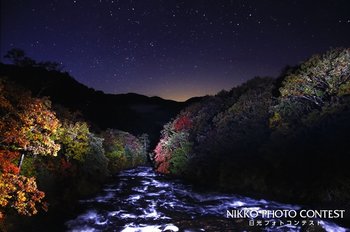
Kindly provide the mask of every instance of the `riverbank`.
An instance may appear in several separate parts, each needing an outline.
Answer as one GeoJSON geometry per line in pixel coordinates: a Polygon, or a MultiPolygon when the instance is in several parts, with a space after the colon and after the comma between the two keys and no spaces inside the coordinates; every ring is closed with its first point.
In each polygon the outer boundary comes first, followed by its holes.
{"type": "MultiPolygon", "coordinates": [[[[114,176],[102,185],[100,189],[89,195],[76,199],[69,204],[62,202],[53,207],[46,213],[40,214],[34,217],[15,217],[16,228],[11,231],[48,231],[53,232],[58,231],[102,230],[133,231],[139,230],[162,231],[167,228],[171,231],[189,229],[194,232],[203,229],[207,231],[262,231],[261,227],[250,227],[247,219],[228,219],[225,211],[249,208],[295,210],[302,209],[299,205],[284,204],[269,200],[265,197],[255,197],[228,193],[220,193],[218,188],[214,188],[196,183],[192,184],[188,181],[183,181],[179,179],[159,174],[153,171],[152,167],[141,166],[136,168],[125,170],[114,176]]],[[[286,227],[279,231],[300,231],[299,227],[293,228],[286,227]]],[[[331,223],[330,228],[342,229],[331,223]]]]}
{"type": "Polygon", "coordinates": [[[281,193],[281,192],[285,190],[280,190],[280,194],[276,194],[277,187],[276,185],[274,191],[267,191],[262,192],[256,191],[247,191],[247,190],[238,188],[234,185],[231,186],[226,183],[225,185],[222,185],[218,182],[209,178],[196,178],[193,174],[185,177],[167,177],[170,179],[175,178],[180,178],[186,183],[193,186],[193,190],[200,192],[215,192],[225,194],[235,194],[255,199],[263,199],[269,201],[274,201],[279,202],[284,204],[299,205],[302,209],[322,210],[326,209],[341,210],[345,210],[344,217],[338,218],[333,218],[329,220],[346,228],[350,228],[350,206],[348,202],[342,204],[340,203],[325,202],[321,203],[303,199],[296,196],[291,195],[287,196],[281,193]]]}
{"type": "MultiPolygon", "coordinates": [[[[296,66],[285,70],[278,79],[267,77],[256,77],[228,91],[222,91],[213,96],[207,96],[200,101],[187,107],[163,127],[160,139],[154,151],[152,159],[157,172],[189,179],[194,183],[224,191],[273,199],[284,202],[293,202],[315,208],[331,208],[350,209],[350,172],[349,165],[350,149],[348,140],[350,109],[350,82],[349,75],[350,49],[333,49],[323,54],[313,56],[296,66]]],[[[342,223],[349,223],[350,216],[346,213],[346,217],[342,223]]]]}

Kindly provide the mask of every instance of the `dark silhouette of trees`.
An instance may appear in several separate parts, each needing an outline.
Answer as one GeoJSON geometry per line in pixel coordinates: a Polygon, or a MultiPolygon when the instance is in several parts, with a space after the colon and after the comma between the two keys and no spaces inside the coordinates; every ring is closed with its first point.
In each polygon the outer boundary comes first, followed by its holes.
{"type": "Polygon", "coordinates": [[[56,62],[47,61],[43,62],[38,62],[31,58],[25,55],[27,54],[23,50],[16,48],[12,48],[14,49],[9,50],[5,56],[3,57],[9,60],[12,64],[23,67],[38,67],[46,69],[48,71],[62,71],[63,67],[60,63],[56,62]]]}

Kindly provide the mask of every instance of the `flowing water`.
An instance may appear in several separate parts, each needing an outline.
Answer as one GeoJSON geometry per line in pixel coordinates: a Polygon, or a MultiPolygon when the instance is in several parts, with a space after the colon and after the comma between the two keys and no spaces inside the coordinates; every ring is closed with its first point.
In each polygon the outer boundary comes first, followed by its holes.
{"type": "MultiPolygon", "coordinates": [[[[272,210],[277,209],[300,210],[299,206],[276,203],[271,201],[259,200],[241,196],[217,193],[200,193],[195,191],[189,186],[177,180],[170,180],[154,172],[151,167],[139,167],[134,169],[124,171],[120,173],[115,184],[105,186],[103,192],[95,198],[81,201],[84,212],[65,224],[68,231],[120,231],[127,232],[194,231],[307,231],[310,226],[301,226],[301,221],[297,224],[275,220],[276,224],[272,225],[273,220],[261,221],[263,225],[257,225],[259,220],[241,219],[233,219],[227,214],[227,210],[257,210],[261,209],[272,210]],[[270,225],[265,225],[268,221],[270,225]]],[[[318,226],[311,231],[334,231],[341,232],[347,230],[330,222],[320,221],[318,226]]]]}

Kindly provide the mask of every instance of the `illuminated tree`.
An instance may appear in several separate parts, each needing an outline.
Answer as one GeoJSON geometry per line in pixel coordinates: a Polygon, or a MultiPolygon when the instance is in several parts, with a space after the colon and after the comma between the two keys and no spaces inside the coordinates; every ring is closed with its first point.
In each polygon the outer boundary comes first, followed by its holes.
{"type": "Polygon", "coordinates": [[[62,153],[69,159],[73,159],[78,161],[83,162],[85,158],[85,156],[89,151],[89,129],[88,125],[84,122],[78,122],[74,123],[70,122],[64,122],[60,130],[60,142],[62,145],[62,153]]]}
{"type": "Polygon", "coordinates": [[[192,127],[192,121],[188,114],[180,114],[174,121],[169,123],[164,126],[162,132],[161,131],[162,136],[154,151],[153,161],[155,165],[157,171],[166,174],[170,173],[177,175],[181,174],[186,171],[189,158],[191,153],[192,145],[189,141],[189,131],[192,127]]]}
{"type": "Polygon", "coordinates": [[[60,126],[59,120],[56,118],[55,113],[51,111],[51,104],[49,100],[43,99],[32,98],[29,93],[15,87],[9,84],[4,81],[0,81],[0,114],[1,118],[0,123],[0,217],[5,217],[5,211],[10,208],[14,209],[20,214],[30,216],[37,213],[38,205],[46,209],[46,205],[42,201],[45,194],[37,189],[35,178],[28,178],[19,174],[23,159],[25,154],[32,155],[40,155],[44,156],[51,155],[55,156],[61,147],[56,143],[58,130],[60,126]],[[18,167],[14,164],[19,160],[18,167]]]}
{"type": "Polygon", "coordinates": [[[33,215],[37,213],[37,207],[42,207],[45,211],[47,208],[46,204],[42,202],[45,194],[37,189],[35,178],[28,178],[22,175],[13,174],[9,173],[4,173],[0,175],[0,219],[5,216],[4,211],[8,208],[14,208],[19,214],[29,216],[33,215]]]}
{"type": "Polygon", "coordinates": [[[81,167],[83,172],[89,179],[93,179],[98,180],[102,179],[108,175],[108,165],[109,159],[105,156],[105,152],[103,146],[103,138],[97,137],[95,134],[89,133],[88,137],[89,139],[89,152],[85,155],[84,160],[84,162],[81,167]]]}
{"type": "Polygon", "coordinates": [[[270,120],[270,125],[275,128],[286,129],[301,122],[302,118],[314,111],[322,112],[327,108],[332,108],[336,107],[344,101],[343,96],[350,94],[350,49],[334,49],[322,55],[315,55],[303,63],[297,68],[289,72],[285,78],[280,89],[281,96],[278,103],[272,110],[273,114],[270,120]]]}
{"type": "Polygon", "coordinates": [[[170,167],[170,172],[177,175],[182,174],[187,170],[188,166],[188,162],[191,157],[192,148],[192,144],[189,140],[189,133],[187,132],[182,131],[177,133],[173,135],[172,141],[174,148],[173,147],[171,158],[169,159],[170,167]]]}
{"type": "Polygon", "coordinates": [[[2,84],[1,89],[4,90],[0,92],[0,113],[2,117],[0,125],[0,147],[2,149],[14,152],[20,152],[22,155],[20,159],[19,168],[21,167],[21,162],[24,158],[24,154],[37,155],[51,155],[56,156],[60,148],[60,145],[56,143],[58,129],[60,126],[59,120],[56,118],[55,113],[51,111],[51,102],[47,99],[42,99],[32,98],[28,92],[23,92],[10,86],[6,89],[5,84],[2,84]]]}
{"type": "Polygon", "coordinates": [[[322,55],[316,55],[307,60],[295,71],[287,76],[283,82],[283,86],[280,90],[282,98],[289,98],[302,101],[311,102],[316,106],[320,106],[324,105],[325,101],[334,100],[343,95],[350,94],[350,49],[334,49],[322,55]]]}
{"type": "Polygon", "coordinates": [[[123,131],[108,129],[103,135],[104,140],[103,143],[104,148],[106,157],[109,159],[109,168],[112,173],[120,170],[124,168],[132,167],[146,162],[147,154],[146,155],[147,148],[144,146],[148,146],[148,140],[147,136],[141,136],[142,140],[129,133],[123,131]]]}
{"type": "Polygon", "coordinates": [[[170,162],[169,161],[171,157],[171,154],[167,147],[166,148],[167,140],[166,138],[162,138],[157,145],[154,151],[154,163],[157,171],[162,173],[166,174],[170,173],[169,166],[170,166],[170,162]]]}
{"type": "Polygon", "coordinates": [[[173,126],[175,131],[180,131],[189,129],[191,126],[191,121],[189,117],[190,116],[184,115],[178,118],[173,122],[173,126]]]}
{"type": "Polygon", "coordinates": [[[16,152],[5,150],[0,150],[0,173],[8,173],[17,174],[19,173],[19,169],[17,165],[15,163],[17,160],[19,156],[18,152],[16,152]]]}

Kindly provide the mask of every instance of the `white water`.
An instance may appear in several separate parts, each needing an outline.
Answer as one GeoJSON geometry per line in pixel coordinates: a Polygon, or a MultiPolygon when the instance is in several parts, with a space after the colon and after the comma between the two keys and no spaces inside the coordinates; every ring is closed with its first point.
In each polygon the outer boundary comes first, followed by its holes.
{"type": "MultiPolygon", "coordinates": [[[[68,231],[84,231],[88,232],[103,231],[117,231],[130,232],[193,231],[303,231],[302,226],[284,225],[279,225],[263,227],[261,226],[249,226],[248,220],[239,220],[228,218],[226,214],[227,210],[242,209],[252,210],[261,209],[271,210],[276,209],[282,210],[287,209],[297,210],[301,207],[264,200],[258,200],[246,197],[217,193],[201,193],[193,191],[190,186],[184,184],[180,181],[168,180],[157,174],[149,167],[139,167],[134,169],[128,170],[121,172],[115,185],[109,185],[105,187],[103,193],[92,199],[81,201],[82,206],[86,211],[66,223],[68,231]]],[[[347,230],[330,222],[320,221],[320,226],[313,231],[345,232],[347,230]]]]}

